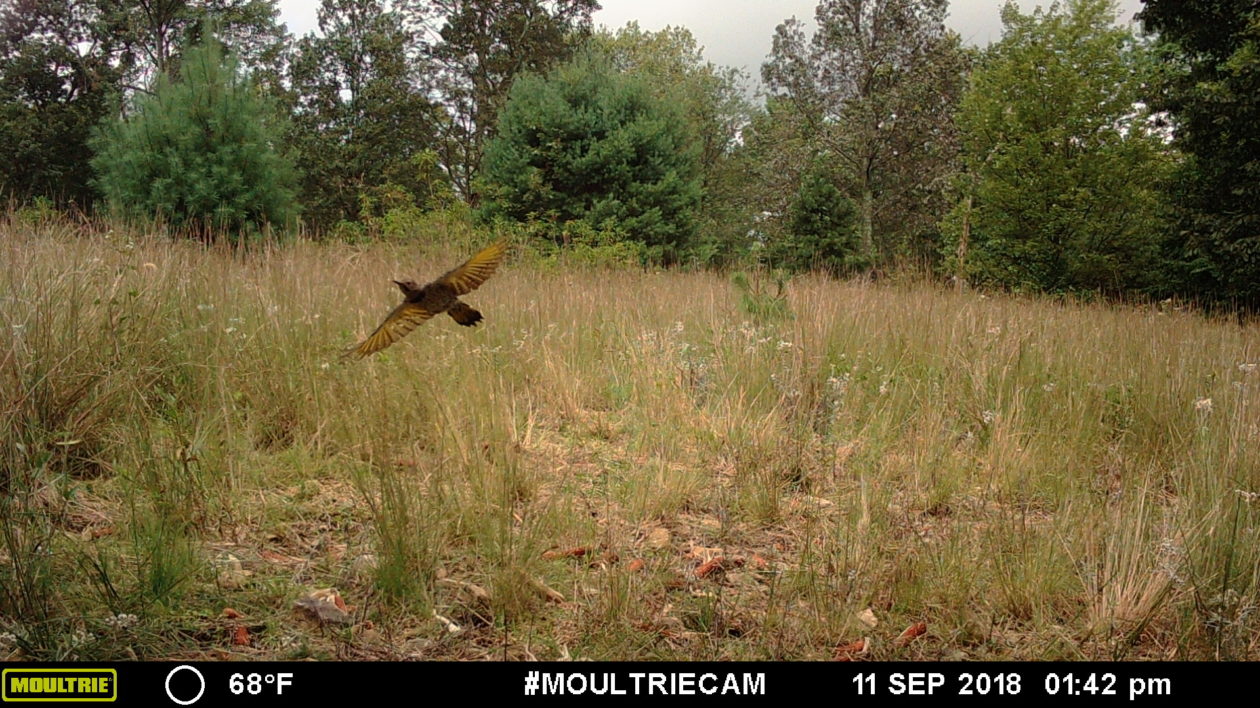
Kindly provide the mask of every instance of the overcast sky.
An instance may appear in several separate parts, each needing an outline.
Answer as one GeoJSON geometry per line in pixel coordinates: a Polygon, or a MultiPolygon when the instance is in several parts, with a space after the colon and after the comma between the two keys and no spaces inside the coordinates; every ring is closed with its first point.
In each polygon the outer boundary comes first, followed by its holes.
{"type": "MultiPolygon", "coordinates": [[[[760,66],[769,52],[775,27],[789,17],[812,21],[817,0],[601,0],[602,9],[594,15],[594,23],[616,29],[635,19],[644,30],[658,30],[669,25],[687,26],[705,49],[705,57],[717,64],[742,68],[759,83],[760,66]]],[[[966,43],[983,46],[1001,37],[1000,9],[1004,0],[953,0],[946,24],[959,33],[966,43]]],[[[316,29],[316,10],[319,0],[280,0],[281,18],[292,34],[301,35],[316,29]]],[[[1141,0],[1119,0],[1120,20],[1127,23],[1141,7],[1141,0]]],[[[1049,6],[1050,0],[1016,0],[1026,12],[1040,5],[1049,6]]]]}

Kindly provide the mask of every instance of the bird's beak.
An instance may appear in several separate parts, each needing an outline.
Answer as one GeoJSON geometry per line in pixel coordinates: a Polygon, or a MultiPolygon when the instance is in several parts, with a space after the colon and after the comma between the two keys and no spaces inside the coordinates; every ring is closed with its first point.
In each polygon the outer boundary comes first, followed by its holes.
{"type": "Polygon", "coordinates": [[[395,280],[391,281],[393,282],[400,287],[403,287],[404,283],[400,281],[395,280]]]}

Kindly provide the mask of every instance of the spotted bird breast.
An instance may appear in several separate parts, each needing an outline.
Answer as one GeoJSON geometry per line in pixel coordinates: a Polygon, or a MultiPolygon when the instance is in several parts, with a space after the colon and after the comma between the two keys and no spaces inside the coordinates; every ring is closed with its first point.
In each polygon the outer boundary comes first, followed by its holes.
{"type": "Polygon", "coordinates": [[[419,304],[426,310],[436,315],[446,311],[457,301],[457,297],[452,287],[439,283],[430,283],[407,297],[408,301],[419,304]]]}

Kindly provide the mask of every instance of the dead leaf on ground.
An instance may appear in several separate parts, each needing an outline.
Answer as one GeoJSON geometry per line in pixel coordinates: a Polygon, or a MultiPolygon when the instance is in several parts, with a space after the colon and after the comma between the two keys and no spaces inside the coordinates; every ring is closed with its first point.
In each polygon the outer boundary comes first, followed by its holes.
{"type": "Polygon", "coordinates": [[[314,591],[300,598],[294,603],[295,607],[306,611],[321,623],[352,624],[352,619],[347,607],[342,599],[335,589],[328,588],[314,591]]]}
{"type": "Polygon", "coordinates": [[[442,578],[437,581],[440,583],[454,586],[460,590],[461,594],[467,594],[473,599],[480,603],[488,603],[491,599],[491,594],[483,587],[473,583],[452,578],[442,578]]]}
{"type": "Polygon", "coordinates": [[[260,557],[270,563],[282,565],[297,565],[303,563],[304,559],[264,549],[258,552],[260,557]]]}
{"type": "Polygon", "coordinates": [[[232,554],[226,554],[223,558],[219,559],[218,564],[220,571],[218,575],[218,584],[225,589],[239,589],[245,585],[249,577],[253,575],[252,571],[244,570],[240,560],[232,554]]]}
{"type": "Polygon", "coordinates": [[[856,616],[866,627],[873,629],[878,625],[879,621],[874,612],[873,609],[869,607],[860,612],[856,616]]]}
{"type": "Polygon", "coordinates": [[[248,629],[243,626],[237,626],[233,633],[233,638],[232,642],[234,646],[250,646],[250,637],[248,629]]]}
{"type": "Polygon", "coordinates": [[[230,607],[223,609],[222,616],[228,619],[238,619],[243,617],[244,615],[238,611],[230,607]]]}
{"type": "Polygon", "coordinates": [[[565,550],[553,550],[547,551],[542,554],[542,558],[547,560],[570,557],[582,557],[588,553],[590,549],[586,547],[576,547],[565,550]]]}
{"type": "Polygon", "coordinates": [[[868,640],[863,638],[838,647],[837,648],[833,657],[834,661],[845,662],[851,661],[866,654],[868,649],[868,640]]]}
{"type": "Polygon", "coordinates": [[[894,642],[895,646],[903,647],[918,637],[927,632],[927,626],[926,622],[918,622],[910,626],[902,632],[894,642]]]}
{"type": "Polygon", "coordinates": [[[537,579],[531,579],[531,583],[536,591],[549,601],[559,603],[565,602],[565,596],[557,591],[551,588],[541,581],[537,579]]]}
{"type": "Polygon", "coordinates": [[[662,549],[668,547],[671,543],[672,536],[670,531],[663,527],[656,527],[647,536],[646,542],[649,547],[655,549],[662,549]]]}
{"type": "Polygon", "coordinates": [[[690,558],[694,558],[706,562],[724,555],[724,549],[719,547],[706,547],[693,545],[685,555],[690,558]]]}
{"type": "Polygon", "coordinates": [[[742,559],[733,559],[722,557],[715,557],[699,566],[696,571],[696,578],[704,578],[712,574],[744,565],[742,559]]]}
{"type": "Polygon", "coordinates": [[[644,560],[640,558],[635,558],[628,564],[627,569],[631,572],[638,572],[644,568],[646,564],[644,560]]]}
{"type": "Polygon", "coordinates": [[[453,634],[461,632],[462,628],[456,623],[449,619],[439,614],[434,609],[433,614],[434,618],[438,620],[444,627],[448,633],[453,634]]]}

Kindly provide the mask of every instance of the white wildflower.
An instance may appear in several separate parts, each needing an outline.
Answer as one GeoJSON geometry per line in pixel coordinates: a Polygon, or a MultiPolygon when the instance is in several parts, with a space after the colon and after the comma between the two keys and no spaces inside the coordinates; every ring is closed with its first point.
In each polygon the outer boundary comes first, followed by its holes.
{"type": "Polygon", "coordinates": [[[1235,493],[1239,495],[1247,504],[1255,504],[1260,498],[1260,493],[1247,491],[1242,489],[1236,489],[1235,493]]]}
{"type": "Polygon", "coordinates": [[[1211,413],[1213,408],[1213,400],[1209,397],[1197,399],[1194,403],[1195,410],[1204,413],[1211,413]]]}
{"type": "Polygon", "coordinates": [[[987,333],[990,335],[999,335],[1002,331],[1002,326],[998,325],[987,328],[987,333]]]}
{"type": "Polygon", "coordinates": [[[1244,374],[1251,374],[1257,369],[1258,365],[1257,363],[1242,363],[1238,365],[1238,370],[1244,374]]]}
{"type": "Polygon", "coordinates": [[[889,388],[889,381],[885,380],[880,384],[879,391],[879,395],[884,395],[888,392],[889,388]]]}
{"type": "Polygon", "coordinates": [[[793,343],[789,341],[779,341],[777,347],[779,351],[782,351],[790,349],[793,347],[793,343]]]}
{"type": "Polygon", "coordinates": [[[124,613],[120,613],[104,619],[104,623],[113,628],[121,630],[129,628],[137,624],[139,620],[136,615],[124,613]]]}
{"type": "Polygon", "coordinates": [[[236,327],[229,327],[224,330],[225,334],[230,334],[238,330],[237,329],[236,327]]]}
{"type": "Polygon", "coordinates": [[[213,310],[215,306],[212,304],[198,304],[196,308],[200,311],[206,311],[213,310]]]}
{"type": "Polygon", "coordinates": [[[1182,584],[1184,580],[1179,572],[1184,563],[1185,553],[1181,545],[1174,538],[1165,538],[1160,541],[1157,551],[1159,570],[1176,584],[1182,584]]]}
{"type": "Polygon", "coordinates": [[[1046,392],[1052,392],[1057,388],[1056,384],[1052,382],[1049,382],[1042,385],[1042,390],[1046,392]]]}
{"type": "Polygon", "coordinates": [[[981,415],[982,420],[985,425],[991,425],[996,419],[998,415],[995,411],[991,410],[984,410],[981,415]]]}

